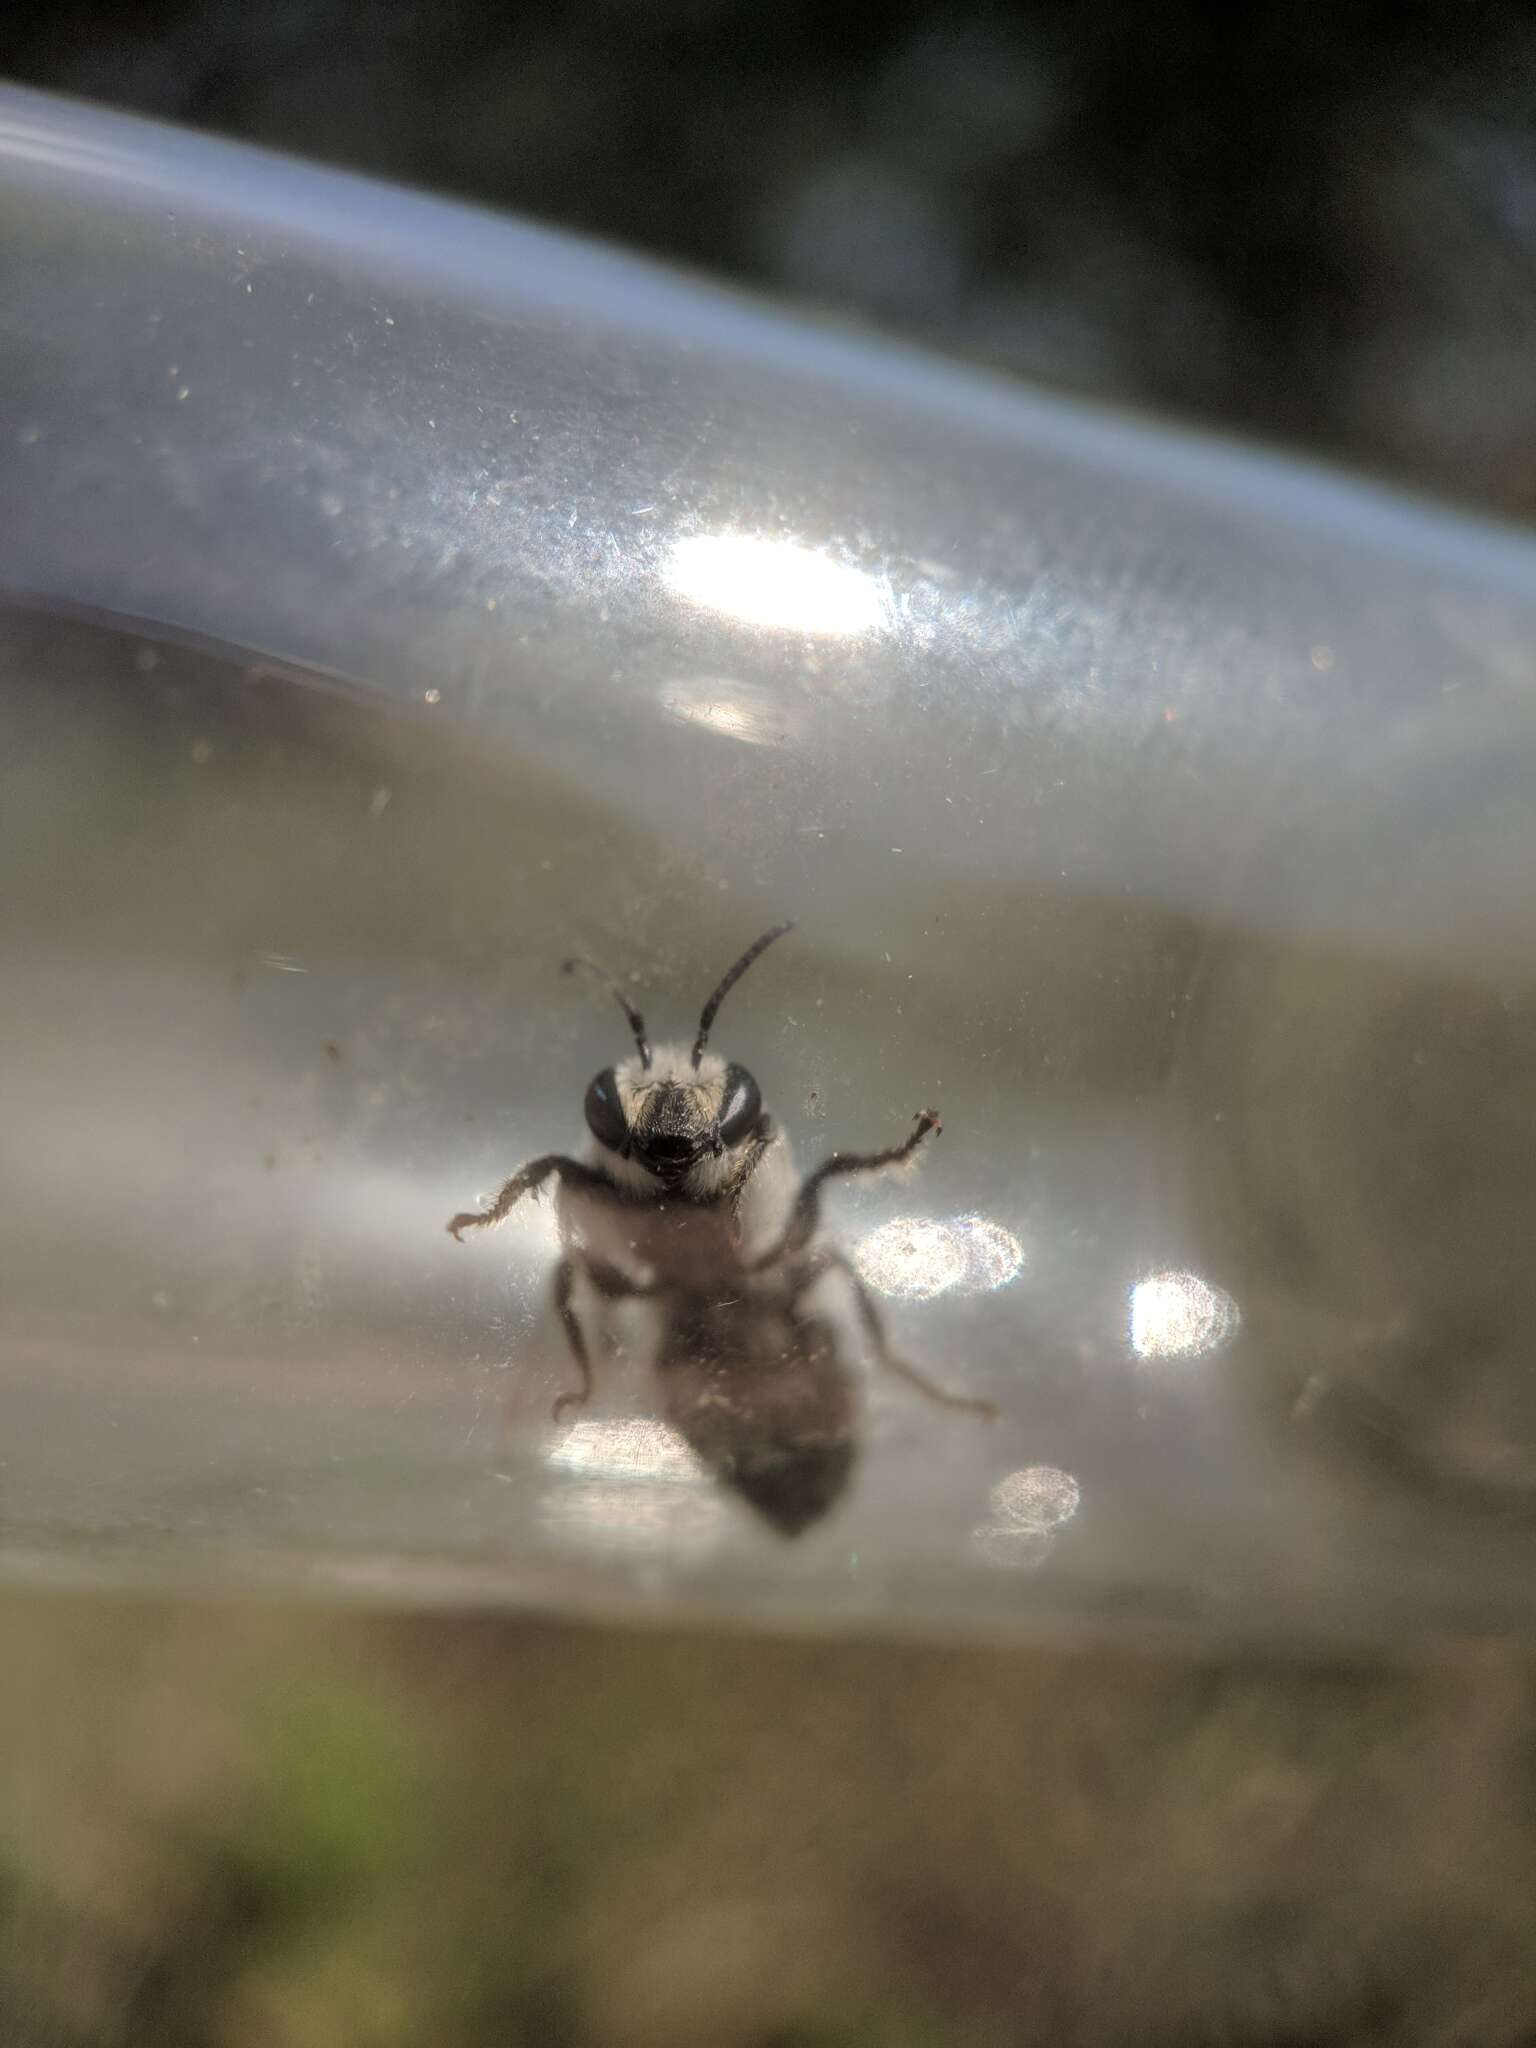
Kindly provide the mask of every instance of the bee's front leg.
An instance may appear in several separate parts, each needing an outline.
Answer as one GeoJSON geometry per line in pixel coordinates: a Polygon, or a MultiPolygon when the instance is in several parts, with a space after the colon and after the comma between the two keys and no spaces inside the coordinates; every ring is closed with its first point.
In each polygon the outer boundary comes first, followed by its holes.
{"type": "Polygon", "coordinates": [[[937,1112],[926,1109],[917,1116],[911,1135],[901,1144],[873,1154],[835,1152],[802,1181],[787,1227],[778,1243],[751,1262],[750,1270],[763,1270],[806,1247],[819,1229],[821,1192],[826,1181],[835,1177],[847,1177],[898,1165],[910,1158],[928,1135],[942,1130],[937,1112]]]}
{"type": "Polygon", "coordinates": [[[615,1194],[614,1183],[601,1171],[567,1156],[551,1154],[532,1161],[506,1182],[490,1208],[482,1212],[461,1212],[448,1223],[447,1230],[458,1242],[464,1229],[493,1227],[500,1224],[524,1195],[538,1189],[552,1176],[558,1176],[563,1185],[588,1193],[615,1194]]]}

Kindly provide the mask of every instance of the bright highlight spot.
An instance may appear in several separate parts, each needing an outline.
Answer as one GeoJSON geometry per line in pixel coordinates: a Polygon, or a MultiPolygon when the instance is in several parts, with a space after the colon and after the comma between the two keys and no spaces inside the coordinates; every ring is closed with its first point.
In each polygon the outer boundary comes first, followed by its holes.
{"type": "Polygon", "coordinates": [[[1080,1485],[1071,1473],[1046,1465],[1035,1465],[1009,1473],[992,1488],[989,1502],[994,1519],[971,1530],[971,1547],[986,1564],[1013,1570],[1033,1570],[1042,1565],[1052,1548],[1056,1532],[1077,1513],[1081,1497],[1080,1485]]]}
{"type": "Polygon", "coordinates": [[[540,1503],[539,1517],[547,1536],[555,1542],[613,1556],[686,1558],[703,1555],[715,1544],[722,1526],[722,1510],[697,1458],[681,1436],[665,1423],[643,1418],[577,1421],[547,1452],[547,1465],[566,1475],[540,1503]]]}
{"type": "Polygon", "coordinates": [[[671,1482],[652,1488],[622,1484],[584,1483],[562,1488],[541,1504],[539,1515],[545,1534],[558,1543],[613,1556],[683,1559],[700,1557],[712,1549],[722,1533],[724,1516],[716,1496],[671,1482]]]}
{"type": "Polygon", "coordinates": [[[1131,1347],[1137,1358],[1194,1357],[1211,1352],[1233,1335],[1241,1318],[1235,1302],[1223,1291],[1191,1272],[1164,1272],[1138,1281],[1129,1292],[1129,1334],[1131,1347]]]}
{"type": "Polygon", "coordinates": [[[882,622],[883,609],[878,588],[863,572],[789,540],[725,534],[695,536],[675,543],[662,576],[668,588],[680,597],[748,624],[818,635],[856,636],[872,630],[882,622]]]}
{"type": "Polygon", "coordinates": [[[1073,1475],[1058,1468],[1038,1464],[1012,1472],[994,1486],[990,1496],[992,1510],[999,1520],[1013,1526],[1045,1534],[1073,1518],[1081,1501],[1080,1485],[1073,1475]]]}
{"type": "Polygon", "coordinates": [[[883,1225],[860,1240],[853,1250],[854,1263],[865,1282],[888,1296],[907,1299],[927,1299],[957,1285],[967,1271],[964,1252],[951,1228],[939,1221],[904,1216],[883,1225]]]}
{"type": "Polygon", "coordinates": [[[911,1216],[899,1217],[867,1234],[853,1247],[854,1264],[867,1285],[893,1298],[926,1299],[953,1289],[973,1293],[990,1292],[1012,1280],[1023,1266],[1023,1250],[1018,1239],[1002,1226],[974,1213],[944,1220],[911,1216]]]}
{"type": "Polygon", "coordinates": [[[586,1420],[575,1423],[549,1450],[546,1463],[562,1470],[593,1478],[680,1482],[700,1479],[705,1475],[693,1452],[680,1435],[664,1423],[638,1418],[602,1421],[586,1420]]]}
{"type": "Polygon", "coordinates": [[[1023,1249],[1018,1238],[1002,1226],[980,1215],[972,1214],[950,1220],[949,1226],[960,1245],[967,1264],[962,1286],[969,1292],[990,1292],[1008,1283],[1017,1275],[1023,1265],[1023,1249]]]}

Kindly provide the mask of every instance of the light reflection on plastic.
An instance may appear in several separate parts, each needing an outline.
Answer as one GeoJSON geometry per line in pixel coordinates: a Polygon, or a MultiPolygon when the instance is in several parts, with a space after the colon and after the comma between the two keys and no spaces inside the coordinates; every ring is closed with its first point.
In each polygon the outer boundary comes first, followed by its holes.
{"type": "Polygon", "coordinates": [[[575,1423],[547,1452],[547,1463],[562,1470],[596,1478],[685,1482],[703,1479],[702,1467],[684,1439],[666,1424],[640,1417],[605,1421],[585,1420],[575,1423]]]}
{"type": "Polygon", "coordinates": [[[975,1213],[951,1219],[948,1226],[961,1246],[967,1266],[961,1284],[967,1292],[991,1292],[1011,1281],[1023,1266],[1023,1248],[1018,1238],[1002,1226],[975,1213]]]}
{"type": "Polygon", "coordinates": [[[1050,1552],[1057,1531],[1077,1513],[1081,1497],[1080,1485],[1072,1474],[1048,1465],[1036,1465],[1013,1471],[993,1487],[989,1502],[994,1520],[971,1530],[971,1548],[988,1564],[1012,1570],[1033,1570],[1040,1566],[1050,1552]]]}
{"type": "Polygon", "coordinates": [[[990,1496],[991,1509],[1001,1522],[1046,1533],[1069,1521],[1078,1511],[1081,1495],[1079,1483],[1072,1474],[1048,1465],[1036,1465],[1013,1471],[995,1485],[990,1496]]]}
{"type": "Polygon", "coordinates": [[[979,1525],[971,1531],[971,1547],[985,1563],[1002,1568],[1016,1570],[1037,1570],[1044,1562],[1053,1545],[1050,1533],[1001,1525],[979,1525]]]}
{"type": "Polygon", "coordinates": [[[1171,1271],[1148,1276],[1132,1285],[1129,1297],[1129,1335],[1132,1352],[1140,1359],[1197,1357],[1213,1351],[1230,1338],[1238,1326],[1241,1314],[1231,1296],[1192,1272],[1171,1271]]]}
{"type": "Polygon", "coordinates": [[[853,637],[871,631],[882,622],[884,610],[879,589],[863,572],[789,540],[728,534],[694,536],[677,542],[669,553],[662,580],[673,593],[705,608],[749,624],[815,635],[853,637]]]}
{"type": "Polygon", "coordinates": [[[952,1231],[940,1221],[915,1217],[899,1217],[861,1238],[852,1251],[855,1264],[864,1282],[886,1295],[908,1299],[930,1298],[958,1284],[965,1271],[965,1257],[952,1231]]]}
{"type": "Polygon", "coordinates": [[[1014,1279],[1023,1265],[1023,1249],[1017,1237],[997,1223],[974,1213],[944,1220],[911,1216],[899,1217],[863,1236],[853,1248],[854,1263],[867,1285],[890,1297],[925,1300],[949,1290],[977,1293],[993,1291],[1014,1279]]]}
{"type": "Polygon", "coordinates": [[[725,1511],[714,1492],[670,1481],[651,1486],[620,1482],[563,1485],[540,1504],[539,1516],[546,1533],[556,1540],[589,1550],[648,1559],[692,1560],[706,1554],[721,1536],[725,1511]]]}
{"type": "Polygon", "coordinates": [[[673,684],[661,692],[662,707],[678,721],[745,744],[758,746],[779,744],[789,738],[787,711],[766,694],[726,681],[673,684]]]}

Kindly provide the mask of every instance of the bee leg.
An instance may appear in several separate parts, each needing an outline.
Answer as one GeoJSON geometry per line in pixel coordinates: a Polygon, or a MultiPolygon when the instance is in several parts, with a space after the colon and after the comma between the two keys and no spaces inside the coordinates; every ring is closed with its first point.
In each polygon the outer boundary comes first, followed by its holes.
{"type": "MultiPolygon", "coordinates": [[[[653,1300],[661,1290],[653,1284],[635,1281],[615,1267],[585,1258],[581,1263],[587,1279],[604,1305],[629,1300],[653,1300]]],[[[617,1348],[610,1318],[605,1315],[602,1320],[602,1341],[605,1355],[611,1357],[617,1348]]]]}
{"type": "Polygon", "coordinates": [[[588,1260],[584,1262],[584,1269],[595,1290],[607,1300],[654,1299],[660,1290],[655,1285],[632,1280],[616,1268],[588,1260]]]}
{"type": "Polygon", "coordinates": [[[502,1222],[523,1195],[539,1189],[551,1175],[557,1175],[564,1185],[575,1187],[585,1193],[615,1193],[614,1185],[605,1174],[579,1161],[560,1155],[546,1155],[531,1162],[505,1183],[490,1208],[482,1212],[461,1212],[447,1224],[447,1231],[462,1243],[461,1231],[468,1228],[493,1227],[502,1222]]]}
{"type": "Polygon", "coordinates": [[[937,1113],[926,1109],[916,1117],[913,1133],[901,1144],[873,1154],[834,1153],[803,1180],[783,1237],[775,1246],[752,1261],[749,1270],[763,1270],[808,1245],[819,1226],[821,1189],[829,1179],[876,1171],[905,1162],[929,1134],[942,1129],[937,1113]]]}
{"type": "Polygon", "coordinates": [[[580,1376],[580,1388],[559,1395],[553,1405],[553,1420],[559,1422],[567,1408],[584,1406],[590,1397],[593,1383],[590,1358],[584,1333],[572,1302],[576,1265],[575,1259],[568,1255],[561,1259],[555,1270],[553,1286],[554,1303],[580,1376]]]}
{"type": "Polygon", "coordinates": [[[934,1404],[955,1410],[974,1413],[991,1422],[996,1419],[997,1409],[987,1400],[954,1394],[926,1377],[923,1373],[891,1350],[885,1320],[850,1259],[842,1251],[829,1247],[821,1251],[808,1270],[811,1278],[833,1268],[844,1274],[853,1290],[866,1338],[877,1364],[916,1389],[934,1404]]]}
{"type": "Polygon", "coordinates": [[[770,1119],[764,1115],[755,1137],[749,1143],[742,1165],[729,1196],[733,1235],[739,1242],[744,1201],[754,1175],[771,1149],[777,1134],[770,1119]]]}

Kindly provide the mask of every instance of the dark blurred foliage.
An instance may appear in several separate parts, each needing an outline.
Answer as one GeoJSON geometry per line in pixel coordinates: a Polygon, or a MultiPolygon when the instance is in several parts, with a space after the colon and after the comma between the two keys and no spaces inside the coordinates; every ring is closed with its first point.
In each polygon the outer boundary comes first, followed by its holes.
{"type": "Polygon", "coordinates": [[[1086,8],[1050,0],[984,7],[883,0],[844,10],[817,0],[592,0],[535,8],[471,0],[15,0],[0,36],[0,69],[21,79],[472,197],[849,313],[1052,384],[1305,445],[1524,517],[1536,507],[1536,17],[1526,6],[1291,5],[1221,11],[1192,3],[1086,8]]]}

